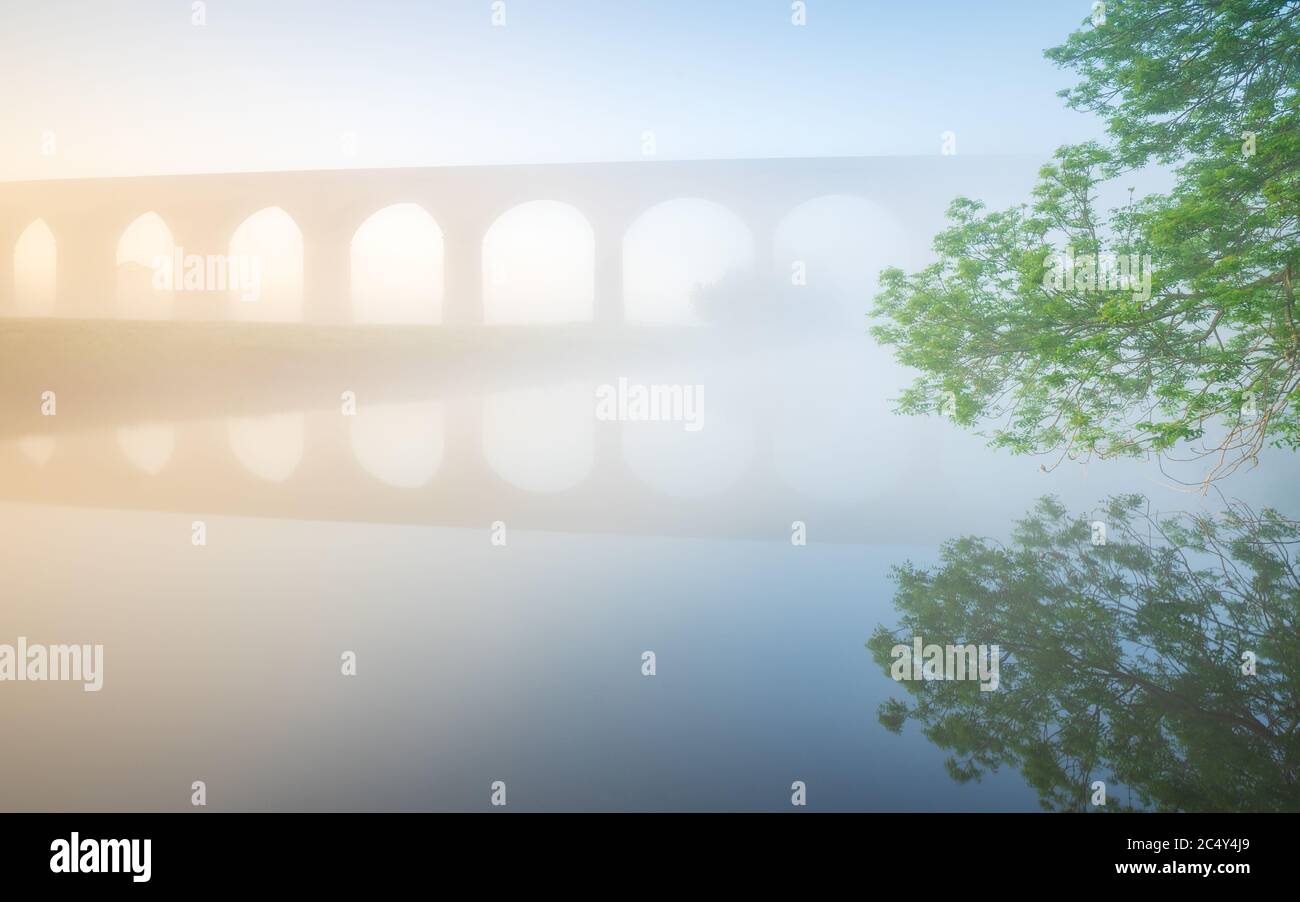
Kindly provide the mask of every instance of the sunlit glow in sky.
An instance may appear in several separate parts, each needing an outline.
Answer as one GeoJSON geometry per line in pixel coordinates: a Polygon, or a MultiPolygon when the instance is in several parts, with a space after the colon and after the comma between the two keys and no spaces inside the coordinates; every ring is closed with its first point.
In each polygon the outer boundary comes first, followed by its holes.
{"type": "Polygon", "coordinates": [[[1065,109],[1056,92],[1074,79],[1042,58],[1042,50],[1059,43],[1090,14],[1090,4],[1076,0],[932,0],[921,15],[914,4],[840,0],[809,0],[806,26],[794,26],[786,0],[508,0],[505,26],[494,26],[488,0],[381,0],[364,4],[339,0],[209,0],[205,26],[191,25],[191,3],[178,0],[136,0],[128,4],[46,0],[6,4],[0,29],[0,180],[189,172],[643,159],[649,132],[656,159],[899,154],[937,154],[942,131],[955,131],[959,154],[1047,153],[1060,144],[1098,135],[1095,118],[1065,109]]]}

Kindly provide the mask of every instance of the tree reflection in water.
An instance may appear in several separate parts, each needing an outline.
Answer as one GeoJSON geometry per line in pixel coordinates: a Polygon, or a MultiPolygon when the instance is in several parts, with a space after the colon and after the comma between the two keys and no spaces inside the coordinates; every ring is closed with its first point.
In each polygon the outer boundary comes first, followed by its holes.
{"type": "Polygon", "coordinates": [[[1115,496],[1094,516],[1075,516],[1053,497],[1043,498],[1015,528],[1009,545],[970,536],[945,543],[939,567],[921,569],[908,562],[894,568],[899,629],[878,628],[866,645],[888,675],[892,646],[922,635],[927,643],[997,643],[1002,653],[1000,689],[981,693],[977,682],[903,681],[908,698],[885,701],[878,714],[882,724],[895,733],[914,720],[929,740],[951,753],[946,768],[955,779],[965,783],[1001,766],[1016,767],[1050,810],[1092,809],[1093,781],[1105,780],[1110,791],[1106,809],[1138,808],[1164,810],[1300,810],[1297,768],[1300,763],[1300,566],[1295,559],[1300,524],[1266,508],[1259,513],[1235,503],[1215,517],[1201,514],[1156,515],[1142,495],[1115,496]],[[1106,523],[1106,544],[1094,544],[1094,520],[1106,523]]]}

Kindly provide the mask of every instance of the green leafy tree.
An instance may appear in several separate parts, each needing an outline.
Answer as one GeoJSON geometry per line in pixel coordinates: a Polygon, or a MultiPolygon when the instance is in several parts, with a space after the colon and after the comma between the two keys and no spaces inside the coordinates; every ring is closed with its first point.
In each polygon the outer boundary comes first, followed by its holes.
{"type": "Polygon", "coordinates": [[[1109,6],[1104,24],[1080,29],[1046,55],[1081,74],[1081,84],[1062,94],[1070,106],[1106,117],[1109,141],[1062,148],[1042,170],[1031,203],[996,213],[961,197],[948,210],[950,225],[933,241],[938,260],[915,274],[889,268],[882,274],[871,333],[920,374],[899,401],[901,413],[932,413],[955,395],[954,419],[987,435],[994,446],[1060,459],[1191,452],[1208,458],[1205,485],[1256,459],[1264,446],[1300,447],[1300,349],[1294,288],[1300,263],[1300,4],[1278,0],[1129,0],[1109,6]],[[1135,199],[1109,212],[1098,208],[1098,187],[1152,164],[1172,167],[1177,181],[1170,193],[1135,199]],[[1108,262],[1112,255],[1121,260],[1151,258],[1151,291],[1110,279],[1095,286],[1077,261],[1108,262]],[[1053,269],[1055,259],[1069,250],[1077,264],[1053,269]]]}
{"type": "Polygon", "coordinates": [[[926,644],[997,644],[1001,655],[999,688],[983,692],[976,681],[902,681],[909,698],[888,700],[879,711],[880,723],[896,733],[915,721],[929,740],[949,751],[948,773],[963,783],[1005,765],[1019,769],[1047,809],[1086,810],[1094,779],[1112,786],[1106,810],[1127,807],[1167,810],[1300,810],[1300,566],[1295,559],[1300,523],[1235,504],[1217,518],[1197,515],[1154,516],[1140,494],[1112,498],[1095,518],[1107,524],[1106,544],[1093,544],[1093,516],[1071,516],[1055,498],[1044,498],[1016,528],[1008,545],[970,536],[945,543],[938,567],[897,566],[894,570],[899,628],[879,627],[867,643],[875,662],[890,674],[893,647],[921,636],[926,644]],[[1246,651],[1254,654],[1255,674],[1243,673],[1246,651]]]}

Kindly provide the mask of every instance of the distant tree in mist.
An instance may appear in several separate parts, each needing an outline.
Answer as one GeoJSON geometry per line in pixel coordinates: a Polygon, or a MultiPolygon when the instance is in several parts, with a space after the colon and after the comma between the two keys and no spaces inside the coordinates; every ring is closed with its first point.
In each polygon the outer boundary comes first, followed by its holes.
{"type": "Polygon", "coordinates": [[[693,306],[700,318],[709,323],[733,330],[763,332],[795,336],[831,329],[843,325],[843,314],[833,297],[824,292],[804,286],[784,285],[741,270],[731,270],[715,283],[695,285],[691,297],[693,306]]]}

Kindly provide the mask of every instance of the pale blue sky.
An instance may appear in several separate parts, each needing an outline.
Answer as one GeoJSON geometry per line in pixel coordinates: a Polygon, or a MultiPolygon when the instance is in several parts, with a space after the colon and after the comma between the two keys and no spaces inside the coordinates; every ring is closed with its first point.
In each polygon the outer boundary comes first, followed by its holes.
{"type": "Polygon", "coordinates": [[[114,4],[49,1],[6,5],[0,15],[0,134],[0,179],[230,170],[639,159],[644,131],[653,131],[659,158],[938,154],[942,131],[955,131],[960,154],[1025,153],[1045,156],[1058,145],[1100,134],[1096,118],[1067,110],[1055,93],[1074,80],[1041,56],[1089,15],[1089,2],[940,0],[914,4],[850,0],[807,0],[807,26],[792,26],[790,0],[505,0],[506,26],[492,26],[492,0],[373,0],[208,0],[206,27],[191,26],[191,0],[139,0],[114,4]],[[56,153],[42,156],[42,135],[55,134],[56,153]],[[356,154],[344,151],[344,134],[356,134],[356,154]]]}

